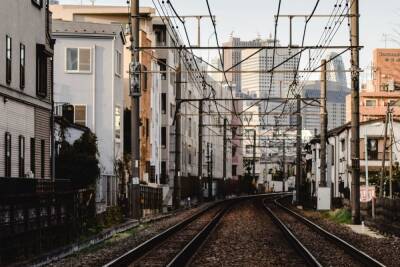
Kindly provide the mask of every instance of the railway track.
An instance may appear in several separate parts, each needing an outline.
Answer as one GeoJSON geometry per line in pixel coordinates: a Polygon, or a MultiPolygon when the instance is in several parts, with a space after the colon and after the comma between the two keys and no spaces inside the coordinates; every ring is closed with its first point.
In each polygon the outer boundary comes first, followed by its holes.
{"type": "MultiPolygon", "coordinates": [[[[108,263],[103,266],[107,267],[122,266],[184,266],[188,264],[192,257],[196,253],[227,211],[236,203],[239,201],[260,196],[241,197],[219,202],[195,214],[189,218],[171,227],[108,263]]],[[[269,194],[261,196],[276,196],[278,194],[269,194]]]]}
{"type": "Polygon", "coordinates": [[[279,203],[279,197],[272,200],[263,199],[263,203],[265,210],[282,231],[291,244],[294,246],[297,251],[306,261],[311,266],[386,266],[364,252],[347,242],[326,230],[299,214],[279,203]]]}

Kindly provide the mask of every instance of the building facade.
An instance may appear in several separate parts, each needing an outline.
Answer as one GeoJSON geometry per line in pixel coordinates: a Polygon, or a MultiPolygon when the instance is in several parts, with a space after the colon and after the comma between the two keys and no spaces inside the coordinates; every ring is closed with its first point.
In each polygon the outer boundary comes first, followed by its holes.
{"type": "Polygon", "coordinates": [[[122,60],[124,51],[125,38],[120,25],[112,25],[83,22],[72,22],[53,20],[53,35],[56,40],[54,61],[55,65],[54,74],[55,81],[54,90],[54,100],[57,114],[62,115],[76,123],[89,128],[98,138],[100,177],[98,181],[96,193],[97,211],[102,212],[109,206],[117,205],[117,180],[116,165],[118,160],[122,158],[123,152],[123,70],[122,60]],[[68,115],[62,113],[65,105],[72,105],[72,113],[68,115]]]}
{"type": "Polygon", "coordinates": [[[0,42],[0,58],[5,59],[1,61],[3,65],[0,69],[0,152],[1,157],[0,164],[0,177],[26,177],[42,179],[53,179],[51,150],[52,146],[52,103],[53,99],[52,82],[52,71],[53,41],[51,35],[51,14],[48,9],[47,1],[40,0],[36,1],[26,1],[22,0],[12,1],[7,0],[0,3],[0,15],[2,19],[0,30],[4,42],[0,42]]]}
{"type": "MultiPolygon", "coordinates": [[[[333,197],[344,197],[349,198],[351,187],[351,125],[348,123],[337,128],[328,131],[327,160],[327,183],[329,187],[332,187],[333,197]]],[[[385,153],[385,165],[387,169],[390,165],[389,149],[384,149],[384,134],[385,121],[382,119],[363,121],[360,126],[360,159],[361,183],[365,185],[366,179],[366,172],[365,147],[367,147],[368,160],[367,161],[369,178],[380,176],[381,167],[382,167],[383,154],[385,153]],[[367,144],[364,143],[367,139],[367,144]]],[[[315,196],[320,179],[320,141],[318,136],[307,143],[308,153],[307,158],[310,163],[307,173],[307,179],[311,187],[309,192],[315,196]]],[[[393,131],[390,130],[388,134],[393,133],[395,141],[400,138],[400,121],[394,120],[392,125],[393,131]]],[[[398,164],[400,157],[400,152],[393,143],[393,167],[398,164]]],[[[388,139],[386,146],[390,146],[388,139]]]]}
{"type": "MultiPolygon", "coordinates": [[[[373,53],[373,75],[372,80],[362,86],[360,93],[360,120],[363,121],[385,118],[389,104],[395,118],[400,118],[400,49],[375,49],[373,53]]],[[[351,96],[346,97],[346,121],[351,121],[351,96]]]]}

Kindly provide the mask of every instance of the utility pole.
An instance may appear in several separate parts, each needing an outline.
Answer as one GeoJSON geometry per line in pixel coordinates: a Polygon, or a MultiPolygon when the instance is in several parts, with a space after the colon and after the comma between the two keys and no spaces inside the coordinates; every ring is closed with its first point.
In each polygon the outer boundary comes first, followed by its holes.
{"type": "MultiPolygon", "coordinates": [[[[176,209],[179,208],[181,199],[181,115],[180,108],[181,104],[177,102],[177,108],[175,124],[175,166],[174,185],[173,198],[174,202],[174,206],[176,209]]],[[[178,66],[176,69],[176,99],[181,99],[181,84],[182,86],[181,77],[181,68],[180,55],[179,60],[178,66]]]]}
{"type": "Polygon", "coordinates": [[[302,127],[301,106],[301,102],[300,95],[297,95],[297,132],[296,153],[297,160],[296,165],[296,201],[297,203],[301,203],[301,193],[302,179],[301,170],[302,150],[302,127]]]}
{"type": "Polygon", "coordinates": [[[256,158],[256,131],[254,128],[253,133],[253,161],[252,159],[253,163],[252,170],[253,181],[254,181],[256,185],[257,183],[255,174],[256,158]]]}
{"type": "Polygon", "coordinates": [[[392,198],[393,198],[392,191],[392,184],[393,172],[392,168],[393,164],[393,126],[392,113],[390,112],[389,118],[391,126],[390,138],[389,159],[390,164],[389,169],[389,197],[392,198]]]}
{"type": "Polygon", "coordinates": [[[352,161],[351,165],[352,169],[351,199],[352,205],[352,224],[360,224],[360,133],[359,98],[359,0],[351,0],[350,17],[350,25],[351,29],[350,34],[350,39],[352,48],[351,51],[351,92],[352,104],[351,137],[351,155],[352,161]]]}
{"type": "Polygon", "coordinates": [[[381,198],[383,197],[384,187],[384,178],[386,174],[385,166],[386,164],[386,151],[387,145],[386,147],[387,141],[387,136],[389,120],[390,106],[388,102],[387,109],[385,119],[384,141],[383,147],[382,164],[380,180],[380,188],[379,197],[381,198]]]}
{"type": "Polygon", "coordinates": [[[326,155],[327,133],[327,110],[326,105],[327,99],[326,94],[327,90],[326,69],[326,60],[322,60],[321,65],[321,80],[320,97],[321,97],[320,116],[321,129],[320,138],[320,187],[327,187],[326,167],[327,163],[326,162],[326,155]]]}
{"type": "Polygon", "coordinates": [[[226,171],[227,165],[227,144],[227,136],[226,138],[227,132],[227,122],[228,122],[227,118],[224,118],[223,138],[223,188],[223,196],[225,199],[226,191],[226,175],[227,169],[226,171]]]}
{"type": "Polygon", "coordinates": [[[209,169],[208,186],[208,192],[209,200],[212,200],[213,197],[212,194],[213,174],[213,148],[212,144],[209,144],[211,148],[210,151],[211,149],[209,156],[209,169]]]}
{"type": "Polygon", "coordinates": [[[202,179],[203,173],[203,124],[203,101],[199,101],[199,119],[198,138],[198,148],[199,152],[198,157],[198,170],[199,188],[199,192],[198,200],[202,199],[203,195],[202,193],[203,183],[202,179]]]}
{"type": "Polygon", "coordinates": [[[285,192],[285,188],[286,176],[286,152],[285,148],[286,144],[285,143],[285,139],[283,139],[283,158],[282,162],[283,164],[282,168],[283,172],[283,192],[285,192]]]}
{"type": "Polygon", "coordinates": [[[131,34],[130,38],[131,44],[131,53],[130,76],[130,86],[131,108],[131,124],[132,140],[131,144],[132,154],[132,184],[130,200],[132,211],[131,213],[133,217],[137,219],[141,217],[140,210],[141,210],[140,203],[140,187],[139,183],[140,179],[140,168],[139,170],[140,162],[140,102],[141,90],[140,86],[141,80],[140,74],[141,70],[141,66],[139,60],[139,50],[134,48],[140,46],[139,35],[139,28],[140,24],[139,15],[139,0],[131,0],[131,34]]]}

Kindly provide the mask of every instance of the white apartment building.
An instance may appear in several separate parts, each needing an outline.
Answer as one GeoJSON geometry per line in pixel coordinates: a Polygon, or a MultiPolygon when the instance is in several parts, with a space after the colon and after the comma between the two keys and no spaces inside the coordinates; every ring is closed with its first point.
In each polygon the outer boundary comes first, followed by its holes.
{"type": "MultiPolygon", "coordinates": [[[[347,188],[351,191],[351,125],[348,123],[336,128],[328,131],[327,158],[327,182],[328,186],[333,187],[333,197],[344,197],[343,192],[340,192],[340,183],[342,182],[343,188],[347,188]]],[[[365,139],[367,139],[367,147],[368,157],[367,164],[369,177],[380,174],[384,152],[386,157],[385,165],[387,169],[390,163],[389,158],[389,149],[384,150],[384,134],[385,121],[380,119],[363,122],[361,122],[360,129],[360,159],[361,181],[362,186],[366,182],[365,139]]],[[[307,179],[312,183],[311,193],[315,196],[320,179],[320,141],[318,136],[308,143],[308,153],[307,158],[312,162],[311,167],[307,174],[307,179]]],[[[400,122],[394,119],[393,126],[394,139],[399,141],[400,135],[400,122]]],[[[394,165],[400,161],[400,152],[395,144],[393,146],[393,161],[394,165]]],[[[391,130],[390,125],[388,133],[390,136],[391,130]]],[[[386,146],[390,145],[388,140],[386,146]]]]}
{"type": "Polygon", "coordinates": [[[98,137],[98,144],[100,168],[100,178],[98,182],[96,193],[97,212],[103,212],[109,206],[115,205],[117,200],[117,181],[115,169],[116,160],[122,158],[123,148],[123,115],[122,111],[123,105],[123,69],[122,62],[125,40],[121,26],[83,22],[72,22],[53,20],[53,35],[56,40],[54,62],[54,78],[55,82],[54,89],[54,94],[56,109],[59,113],[65,104],[73,105],[73,122],[87,127],[98,137]]]}

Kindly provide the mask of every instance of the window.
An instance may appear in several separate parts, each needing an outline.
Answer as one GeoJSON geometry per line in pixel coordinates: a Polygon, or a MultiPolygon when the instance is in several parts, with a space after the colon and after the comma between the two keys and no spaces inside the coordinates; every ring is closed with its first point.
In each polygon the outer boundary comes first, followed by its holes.
{"type": "Polygon", "coordinates": [[[23,89],[25,88],[25,46],[24,44],[20,44],[20,88],[23,89]]]}
{"type": "Polygon", "coordinates": [[[35,142],[35,138],[31,138],[30,141],[30,165],[31,171],[34,175],[35,173],[36,167],[35,162],[36,164],[36,151],[35,142]]]}
{"type": "Polygon", "coordinates": [[[79,125],[86,126],[86,106],[84,105],[75,105],[74,108],[74,123],[78,124],[79,125]]]}
{"type": "Polygon", "coordinates": [[[166,93],[162,93],[161,96],[161,104],[162,114],[166,114],[167,104],[167,97],[166,93]]]}
{"type": "Polygon", "coordinates": [[[115,65],[116,63],[115,70],[117,76],[121,76],[122,74],[122,54],[118,51],[116,51],[116,60],[115,65]]]}
{"type": "Polygon", "coordinates": [[[40,154],[41,156],[41,178],[45,178],[45,140],[42,139],[41,142],[41,152],[40,150],[41,154],[40,154]]]}
{"type": "Polygon", "coordinates": [[[162,80],[166,80],[167,78],[167,72],[166,74],[167,68],[166,59],[158,59],[158,64],[160,69],[161,77],[162,80]]]}
{"type": "Polygon", "coordinates": [[[346,151],[345,143],[345,139],[343,139],[339,142],[341,142],[341,150],[342,152],[346,151]]]}
{"type": "Polygon", "coordinates": [[[5,171],[5,177],[11,177],[11,134],[7,132],[5,134],[5,171]]]}
{"type": "Polygon", "coordinates": [[[156,44],[158,46],[165,46],[166,44],[166,26],[164,25],[154,25],[153,28],[155,34],[156,44]]]}
{"type": "Polygon", "coordinates": [[[167,138],[167,134],[166,127],[161,127],[161,144],[163,148],[166,148],[167,138]]]}
{"type": "Polygon", "coordinates": [[[395,106],[399,107],[400,105],[400,99],[395,100],[391,99],[393,100],[389,100],[389,105],[391,106],[395,106]]]}
{"type": "Polygon", "coordinates": [[[246,145],[245,150],[246,148],[246,152],[247,154],[252,153],[252,145],[246,145]]]}
{"type": "Polygon", "coordinates": [[[43,0],[31,0],[34,5],[39,8],[42,8],[43,6],[43,0]]]}
{"type": "Polygon", "coordinates": [[[232,157],[235,157],[237,149],[237,148],[234,144],[232,147],[232,157]]]}
{"type": "Polygon", "coordinates": [[[374,99],[369,99],[365,100],[365,105],[369,107],[375,107],[376,105],[376,100],[374,99]]]}
{"type": "Polygon", "coordinates": [[[160,184],[166,184],[167,182],[167,172],[166,161],[161,161],[161,175],[160,184]]]}
{"type": "Polygon", "coordinates": [[[19,138],[19,173],[19,177],[24,177],[25,175],[25,137],[20,135],[19,138]]]}
{"type": "Polygon", "coordinates": [[[91,49],[89,48],[67,48],[66,51],[66,71],[69,72],[87,72],[85,73],[91,72],[91,49]]]}
{"type": "Polygon", "coordinates": [[[192,163],[192,157],[191,152],[189,152],[188,157],[188,164],[191,165],[192,163]]]}
{"type": "Polygon", "coordinates": [[[37,44],[36,53],[37,53],[36,64],[36,91],[38,96],[43,97],[43,98],[47,96],[47,82],[48,84],[47,76],[48,70],[47,57],[45,49],[45,45],[37,44]]]}
{"type": "Polygon", "coordinates": [[[188,134],[190,138],[192,135],[192,121],[190,117],[188,120],[188,134]]]}
{"type": "Polygon", "coordinates": [[[12,75],[11,76],[12,64],[12,41],[11,37],[7,35],[6,38],[6,83],[9,84],[11,83],[11,79],[12,75]]]}
{"type": "Polygon", "coordinates": [[[232,176],[236,176],[237,174],[237,166],[236,165],[232,165],[232,176]]]}
{"type": "Polygon", "coordinates": [[[377,160],[378,158],[378,141],[377,139],[369,138],[367,140],[367,145],[368,159],[373,160],[377,160]]]}
{"type": "Polygon", "coordinates": [[[115,137],[116,139],[120,139],[121,133],[121,107],[117,106],[115,108],[115,122],[114,120],[115,126],[115,137]]]}

